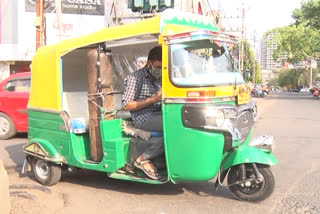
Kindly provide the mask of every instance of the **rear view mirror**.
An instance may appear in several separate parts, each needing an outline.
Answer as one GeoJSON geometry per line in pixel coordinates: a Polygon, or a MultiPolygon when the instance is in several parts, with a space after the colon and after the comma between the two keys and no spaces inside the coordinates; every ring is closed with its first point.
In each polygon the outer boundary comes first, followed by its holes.
{"type": "Polygon", "coordinates": [[[213,48],[212,51],[212,55],[214,58],[219,57],[225,53],[225,49],[222,47],[218,47],[220,48],[213,48]]]}

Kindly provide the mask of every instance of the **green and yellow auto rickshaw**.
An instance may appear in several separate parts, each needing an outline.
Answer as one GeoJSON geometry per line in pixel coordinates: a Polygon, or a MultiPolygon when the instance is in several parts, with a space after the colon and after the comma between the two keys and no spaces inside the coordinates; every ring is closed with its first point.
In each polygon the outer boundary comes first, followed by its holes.
{"type": "Polygon", "coordinates": [[[155,184],[208,181],[216,177],[216,185],[227,185],[237,199],[251,201],[258,201],[267,198],[273,191],[275,183],[270,167],[278,162],[272,151],[275,142],[272,136],[264,136],[251,140],[252,128],[257,118],[256,103],[250,99],[250,92],[241,75],[236,69],[229,50],[236,41],[234,37],[221,33],[216,25],[208,17],[192,14],[187,14],[171,10],[167,10],[158,16],[138,22],[109,28],[81,37],[63,41],[59,44],[41,47],[32,60],[32,79],[30,100],[28,105],[29,125],[28,143],[23,147],[26,157],[23,167],[23,172],[32,170],[37,180],[44,185],[52,185],[59,182],[62,170],[76,168],[95,170],[104,172],[111,178],[155,184]],[[132,154],[141,136],[134,134],[140,132],[130,125],[131,119],[130,113],[124,111],[121,106],[121,102],[124,85],[123,81],[126,76],[144,65],[150,48],[161,45],[163,54],[162,71],[162,91],[163,133],[165,148],[165,167],[160,171],[164,180],[151,180],[140,170],[132,167],[132,154]],[[227,176],[227,184],[222,183],[227,176]]]}

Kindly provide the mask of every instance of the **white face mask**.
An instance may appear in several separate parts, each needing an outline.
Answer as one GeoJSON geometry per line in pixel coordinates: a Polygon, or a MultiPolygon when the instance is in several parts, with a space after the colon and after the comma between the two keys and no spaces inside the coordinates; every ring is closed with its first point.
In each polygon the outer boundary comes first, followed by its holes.
{"type": "Polygon", "coordinates": [[[154,68],[152,64],[151,63],[151,68],[150,66],[149,70],[152,76],[156,78],[156,79],[160,79],[162,76],[162,69],[160,68],[154,68]]]}

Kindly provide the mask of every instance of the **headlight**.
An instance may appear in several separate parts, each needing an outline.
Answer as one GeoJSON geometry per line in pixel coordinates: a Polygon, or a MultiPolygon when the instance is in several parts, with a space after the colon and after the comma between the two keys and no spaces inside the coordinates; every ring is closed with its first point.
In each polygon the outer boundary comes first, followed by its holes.
{"type": "Polygon", "coordinates": [[[219,127],[219,128],[223,127],[223,126],[225,122],[225,116],[224,112],[219,109],[213,108],[207,108],[205,111],[205,117],[206,125],[209,126],[219,127]]]}
{"type": "Polygon", "coordinates": [[[228,132],[232,135],[232,140],[235,141],[244,142],[247,138],[250,133],[251,128],[254,122],[253,115],[253,105],[243,105],[239,106],[227,105],[209,105],[189,104],[185,104],[182,108],[182,119],[184,127],[200,129],[199,128],[210,130],[228,132]]]}
{"type": "Polygon", "coordinates": [[[211,129],[219,129],[229,131],[230,133],[234,133],[234,129],[235,123],[237,116],[237,110],[232,108],[221,108],[211,107],[207,107],[204,112],[206,128],[211,129]]]}
{"type": "Polygon", "coordinates": [[[223,126],[225,122],[225,115],[223,111],[219,110],[217,114],[216,121],[217,126],[219,127],[223,127],[223,126]]]}

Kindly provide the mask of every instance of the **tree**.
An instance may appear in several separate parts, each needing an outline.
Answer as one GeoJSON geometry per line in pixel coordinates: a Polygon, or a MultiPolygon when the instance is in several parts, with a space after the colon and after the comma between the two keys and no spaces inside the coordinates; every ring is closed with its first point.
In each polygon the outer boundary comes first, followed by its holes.
{"type": "Polygon", "coordinates": [[[279,28],[274,29],[275,37],[277,41],[277,48],[274,53],[274,59],[277,60],[281,56],[286,56],[287,61],[293,63],[299,62],[303,60],[307,60],[311,57],[314,58],[318,57],[318,53],[320,50],[320,31],[315,29],[308,26],[305,23],[300,25],[290,25],[285,27],[279,28]]]}
{"type": "MultiPolygon", "coordinates": [[[[281,56],[285,56],[287,61],[293,63],[298,63],[302,61],[306,61],[310,63],[311,59],[315,59],[319,61],[320,57],[320,0],[310,0],[302,3],[301,8],[294,10],[293,15],[295,19],[295,23],[281,28],[277,28],[272,30],[273,31],[268,32],[266,36],[272,32],[274,32],[276,36],[277,44],[277,48],[273,56],[276,61],[281,56]]],[[[289,81],[291,85],[300,86],[305,84],[306,80],[308,77],[307,70],[309,66],[307,66],[303,69],[297,70],[291,70],[285,71],[280,74],[278,78],[280,85],[284,86],[284,82],[289,81]],[[296,78],[294,80],[291,78],[296,78]],[[283,79],[287,78],[287,80],[283,79]]],[[[315,79],[315,75],[312,75],[313,79],[315,79]]]]}
{"type": "Polygon", "coordinates": [[[320,30],[320,1],[318,0],[311,0],[307,2],[303,2],[301,8],[294,10],[293,15],[293,17],[296,21],[296,25],[307,24],[307,26],[320,30]]]}
{"type": "MultiPolygon", "coordinates": [[[[247,72],[249,75],[246,76],[246,80],[249,81],[257,83],[261,83],[263,82],[261,76],[261,68],[259,63],[256,59],[255,61],[255,56],[250,44],[247,40],[243,43],[244,45],[244,72],[247,72]],[[254,81],[253,77],[255,77],[256,81],[254,81]],[[254,74],[255,71],[255,76],[254,74]]],[[[233,47],[234,52],[239,56],[239,49],[241,46],[241,44],[239,43],[233,47]]]]}
{"type": "Polygon", "coordinates": [[[277,49],[274,54],[274,58],[277,59],[282,55],[287,56],[287,61],[292,63],[310,59],[311,58],[319,58],[320,46],[320,0],[310,0],[306,2],[303,2],[301,8],[294,10],[293,14],[293,18],[295,18],[295,23],[281,28],[276,28],[268,33],[274,32],[276,33],[277,45],[278,43],[277,49]]]}
{"type": "Polygon", "coordinates": [[[272,82],[274,85],[278,85],[282,87],[288,87],[286,88],[295,87],[300,87],[308,84],[308,76],[304,69],[285,69],[281,71],[277,77],[278,78],[273,79],[272,82]],[[277,82],[277,84],[274,83],[277,82]]]}
{"type": "Polygon", "coordinates": [[[256,61],[256,63],[255,76],[254,74],[255,79],[252,79],[254,83],[263,83],[263,80],[261,74],[261,67],[258,61],[256,61]]]}

